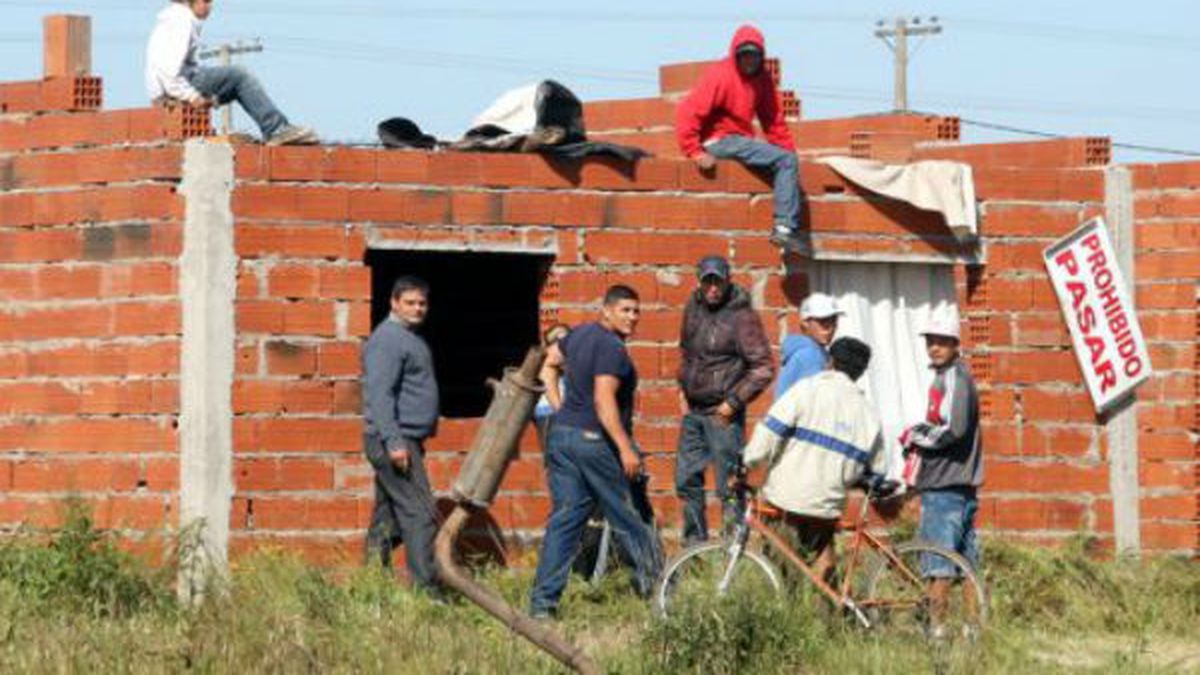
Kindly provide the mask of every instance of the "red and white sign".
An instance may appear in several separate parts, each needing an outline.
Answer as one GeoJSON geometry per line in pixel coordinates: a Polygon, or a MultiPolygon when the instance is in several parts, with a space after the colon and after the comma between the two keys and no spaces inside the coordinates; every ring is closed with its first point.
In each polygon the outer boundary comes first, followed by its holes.
{"type": "Polygon", "coordinates": [[[1129,298],[1126,284],[1118,265],[1116,255],[1102,218],[1093,218],[1045,250],[1044,259],[1073,340],[1074,349],[1097,412],[1103,412],[1150,376],[1152,369],[1142,332],[1129,298]]]}

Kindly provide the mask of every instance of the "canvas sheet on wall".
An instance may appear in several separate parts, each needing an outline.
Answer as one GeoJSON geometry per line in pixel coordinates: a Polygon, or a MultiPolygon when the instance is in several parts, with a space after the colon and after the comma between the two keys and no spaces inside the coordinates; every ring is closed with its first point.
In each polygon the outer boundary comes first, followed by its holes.
{"type": "Polygon", "coordinates": [[[834,296],[845,314],[839,323],[838,336],[854,336],[872,346],[872,359],[868,371],[859,382],[875,406],[881,421],[887,449],[891,457],[889,477],[898,478],[902,463],[898,439],[903,428],[924,418],[928,387],[932,378],[923,338],[918,333],[926,324],[932,312],[944,306],[956,307],[953,267],[946,265],[899,263],[859,263],[830,261],[813,263],[810,273],[810,288],[834,296]]]}

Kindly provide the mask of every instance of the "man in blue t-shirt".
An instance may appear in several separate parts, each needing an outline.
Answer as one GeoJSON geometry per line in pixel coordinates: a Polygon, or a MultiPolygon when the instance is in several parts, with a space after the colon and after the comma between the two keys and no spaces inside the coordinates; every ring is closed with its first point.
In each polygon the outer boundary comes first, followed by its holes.
{"type": "Polygon", "coordinates": [[[801,334],[786,337],[781,347],[781,366],[775,389],[775,400],[780,399],[792,385],[825,369],[828,359],[827,349],[836,334],[839,316],[844,315],[833,298],[822,293],[813,293],[802,302],[800,310],[801,320],[801,334]]]}
{"type": "Polygon", "coordinates": [[[648,596],[659,570],[652,536],[633,505],[629,483],[642,472],[641,460],[632,442],[633,405],[638,375],[623,342],[634,333],[640,314],[638,294],[626,285],[614,285],[605,294],[600,320],[578,326],[549,350],[549,360],[560,362],[570,374],[566,381],[567,391],[550,429],[545,459],[552,501],[552,509],[541,548],[535,581],[532,589],[530,611],[535,618],[553,618],[570,573],[572,560],[578,549],[583,529],[596,506],[603,512],[621,546],[633,555],[635,589],[644,596],[648,596]]]}

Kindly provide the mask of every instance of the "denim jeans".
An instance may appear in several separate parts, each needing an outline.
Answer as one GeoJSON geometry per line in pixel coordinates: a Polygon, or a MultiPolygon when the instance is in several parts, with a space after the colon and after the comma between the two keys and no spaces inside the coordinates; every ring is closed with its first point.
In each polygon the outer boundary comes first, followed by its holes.
{"type": "Polygon", "coordinates": [[[724,520],[736,517],[738,506],[727,503],[727,478],[737,467],[742,451],[744,420],[736,419],[727,426],[712,416],[690,412],[683,417],[676,460],[676,493],[683,501],[684,526],[683,535],[686,544],[708,539],[704,481],[706,469],[710,463],[714,465],[716,494],[722,505],[724,520]]]}
{"type": "Polygon", "coordinates": [[[368,459],[375,471],[375,503],[365,543],[367,564],[377,562],[390,569],[392,562],[392,549],[401,542],[406,546],[408,570],[415,585],[428,590],[436,588],[438,584],[434,555],[434,541],[437,531],[436,508],[424,464],[424,450],[418,441],[409,442],[409,471],[401,472],[392,464],[382,438],[373,434],[364,434],[364,449],[368,459]]]}
{"type": "MultiPolygon", "coordinates": [[[[961,554],[975,570],[979,569],[980,558],[974,525],[978,505],[975,488],[930,490],[921,492],[921,516],[918,537],[923,540],[961,554]]],[[[922,575],[927,578],[955,576],[955,571],[944,559],[925,555],[921,561],[922,575]]]]}
{"type": "Polygon", "coordinates": [[[208,97],[215,97],[220,104],[225,104],[236,100],[260,128],[264,140],[268,139],[289,122],[268,96],[258,79],[247,70],[239,66],[199,67],[185,75],[196,91],[208,97]]]}
{"type": "Polygon", "coordinates": [[[635,588],[640,595],[648,596],[660,569],[651,532],[642,521],[633,504],[629,482],[624,475],[616,451],[602,435],[559,424],[551,426],[546,459],[552,503],[552,510],[542,543],[530,606],[533,613],[554,612],[567,582],[573,559],[578,552],[584,527],[597,504],[610,525],[619,545],[633,555],[635,588]]]}
{"type": "Polygon", "coordinates": [[[798,160],[795,152],[786,150],[766,142],[730,134],[704,146],[707,152],[717,158],[734,159],[750,167],[770,169],[773,173],[774,199],[774,224],[776,228],[784,228],[794,231],[798,229],[801,199],[798,178],[798,160]]]}

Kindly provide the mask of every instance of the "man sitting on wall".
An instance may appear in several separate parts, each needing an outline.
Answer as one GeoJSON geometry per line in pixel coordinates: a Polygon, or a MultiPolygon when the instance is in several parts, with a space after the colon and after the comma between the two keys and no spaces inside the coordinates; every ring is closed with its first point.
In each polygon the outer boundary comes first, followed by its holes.
{"type": "Polygon", "coordinates": [[[213,0],[173,0],[157,16],[157,22],[147,43],[145,81],[149,97],[157,104],[181,102],[200,107],[223,105],[236,100],[260,128],[264,141],[271,145],[312,144],[318,142],[315,132],[308,128],[292,125],[271,100],[255,76],[239,66],[200,67],[196,61],[202,23],[211,14],[213,0]]]}
{"type": "Polygon", "coordinates": [[[774,226],[770,241],[782,247],[794,238],[799,226],[800,196],[798,181],[798,164],[793,137],[785,121],[778,91],[771,75],[765,67],[765,41],[761,32],[753,26],[745,25],[737,30],[731,43],[729,57],[710,67],[677,109],[676,134],[681,151],[704,171],[712,170],[717,158],[735,159],[750,167],[770,169],[774,176],[774,226]],[[767,141],[756,140],[753,123],[757,116],[767,141]]]}

